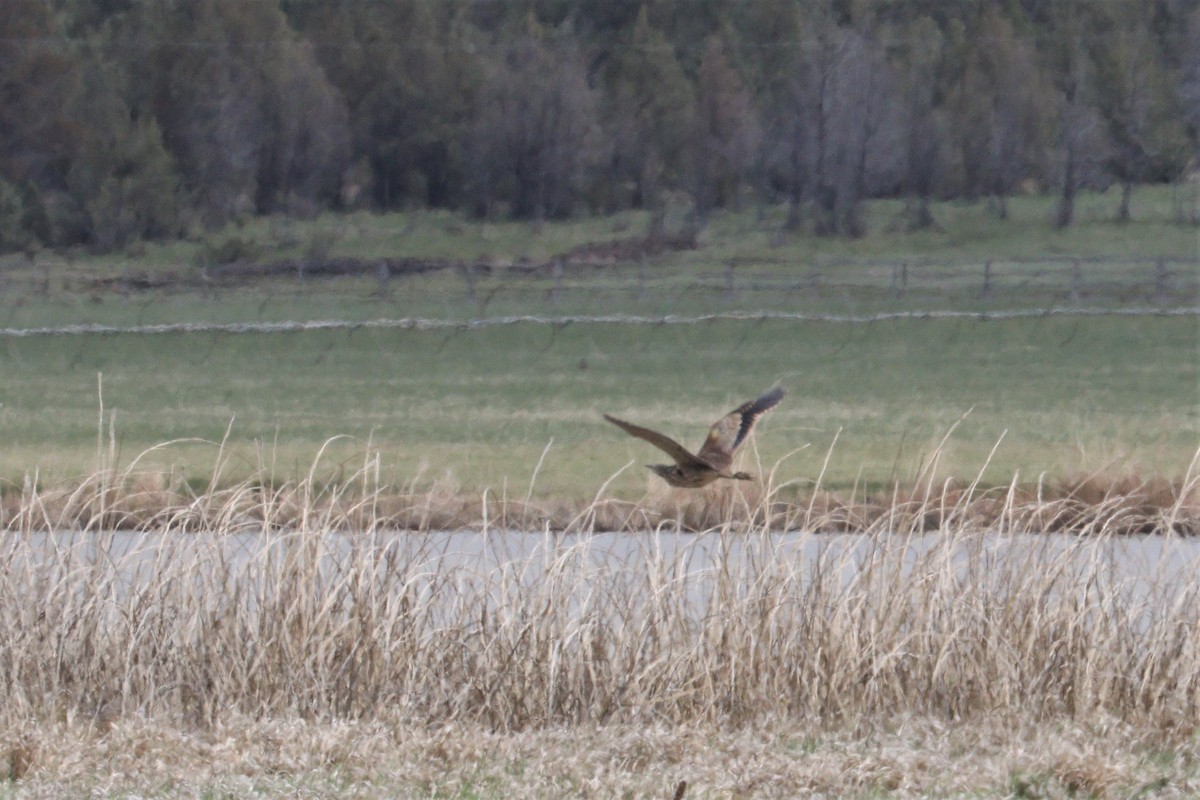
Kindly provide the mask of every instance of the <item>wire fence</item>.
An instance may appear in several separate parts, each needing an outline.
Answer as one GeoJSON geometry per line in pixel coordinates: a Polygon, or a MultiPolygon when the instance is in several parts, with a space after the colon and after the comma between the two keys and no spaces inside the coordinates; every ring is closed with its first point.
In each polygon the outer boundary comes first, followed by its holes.
{"type": "Polygon", "coordinates": [[[728,258],[698,269],[694,264],[675,266],[624,255],[614,259],[591,253],[556,257],[542,262],[497,264],[447,261],[343,259],[335,263],[281,262],[203,270],[192,267],[164,267],[153,273],[134,270],[73,282],[46,271],[27,272],[24,282],[0,273],[0,314],[8,310],[9,322],[0,321],[0,338],[85,335],[219,333],[275,333],[353,329],[464,330],[517,325],[690,325],[721,321],[781,321],[862,324],[905,319],[961,319],[994,320],[1059,316],[1200,316],[1200,260],[1175,257],[1132,257],[951,260],[915,259],[815,259],[807,263],[728,258]],[[38,325],[36,316],[16,313],[32,296],[50,304],[64,295],[87,298],[74,322],[38,325]],[[186,295],[195,301],[180,320],[172,316],[174,299],[186,295]],[[331,314],[331,296],[354,303],[331,314]]]}
{"type": "Polygon", "coordinates": [[[226,323],[183,323],[119,326],[96,324],[82,324],[28,328],[0,328],[0,338],[20,338],[42,336],[214,333],[269,333],[369,329],[439,330],[469,330],[525,324],[563,327],[574,324],[601,324],[654,326],[689,325],[725,321],[769,322],[783,321],[850,324],[866,324],[897,320],[973,319],[982,321],[1064,316],[1071,317],[1120,316],[1200,317],[1200,306],[1185,307],[1085,308],[1061,307],[998,311],[971,311],[937,310],[886,312],[861,315],[809,314],[798,312],[722,312],[699,315],[673,315],[651,316],[618,314],[606,315],[514,315],[463,320],[408,317],[392,319],[352,320],[341,319],[300,321],[226,323]]]}
{"type": "MultiPolygon", "coordinates": [[[[1050,299],[1065,304],[1080,305],[1092,298],[1116,302],[1143,301],[1159,305],[1200,298],[1200,254],[1197,259],[1160,257],[1150,258],[1069,258],[989,259],[970,261],[871,259],[815,261],[806,265],[785,265],[755,260],[725,259],[721,270],[701,276],[664,274],[638,265],[611,266],[607,282],[585,272],[587,266],[554,261],[540,267],[551,300],[575,292],[605,291],[641,297],[656,291],[670,290],[736,297],[769,295],[829,297],[847,291],[865,292],[895,300],[932,295],[982,301],[1050,299]]],[[[460,267],[466,296],[474,300],[479,293],[480,271],[460,267]]]]}

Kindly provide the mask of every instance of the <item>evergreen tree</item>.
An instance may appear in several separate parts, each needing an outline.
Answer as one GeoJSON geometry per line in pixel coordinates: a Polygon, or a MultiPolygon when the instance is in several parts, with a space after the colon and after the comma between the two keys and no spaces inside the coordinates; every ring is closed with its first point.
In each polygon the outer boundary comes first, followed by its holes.
{"type": "Polygon", "coordinates": [[[644,8],[636,19],[629,42],[615,52],[611,72],[607,102],[609,129],[612,142],[609,180],[631,186],[630,204],[639,207],[656,207],[661,189],[682,186],[689,169],[689,133],[694,126],[695,103],[692,89],[675,57],[673,48],[663,35],[653,27],[644,8]]]}
{"type": "Polygon", "coordinates": [[[145,103],[161,127],[165,143],[177,160],[192,201],[206,224],[219,224],[234,217],[280,210],[302,211],[332,204],[348,159],[345,109],[311,53],[290,28],[277,0],[183,0],[175,4],[141,3],[118,35],[132,54],[143,49],[145,57],[130,63],[131,83],[142,88],[145,103]]]}
{"type": "Polygon", "coordinates": [[[950,82],[947,104],[953,117],[951,129],[957,133],[956,144],[960,176],[954,190],[969,197],[985,195],[994,199],[1000,218],[1007,218],[1007,198],[1023,179],[1040,175],[1043,169],[1046,127],[1052,92],[1038,68],[1035,48],[1027,38],[1018,37],[1014,22],[989,5],[966,26],[952,71],[958,78],[950,82]]]}
{"type": "Polygon", "coordinates": [[[63,190],[67,171],[79,144],[70,110],[79,92],[83,70],[77,50],[65,36],[44,0],[9,0],[0,5],[0,77],[0,176],[17,184],[25,182],[50,190],[63,190]]]}
{"type": "Polygon", "coordinates": [[[595,138],[597,127],[595,94],[587,83],[584,65],[574,40],[566,34],[553,35],[542,30],[531,17],[524,34],[501,50],[491,62],[479,93],[467,158],[475,183],[476,212],[485,214],[503,202],[515,217],[540,219],[570,215],[579,205],[599,154],[595,138]]]}
{"type": "Polygon", "coordinates": [[[647,0],[646,7],[649,20],[655,29],[663,32],[678,52],[685,74],[694,80],[698,74],[700,64],[706,54],[714,36],[729,37],[729,24],[745,10],[746,4],[733,0],[647,0]]]}
{"type": "Polygon", "coordinates": [[[753,162],[760,137],[760,128],[751,94],[740,76],[730,63],[722,40],[714,35],[707,43],[697,77],[697,107],[694,144],[696,155],[694,182],[697,207],[703,213],[715,207],[737,207],[740,190],[747,177],[753,162]]]}
{"type": "Polygon", "coordinates": [[[124,98],[119,70],[90,47],[91,54],[79,94],[75,99],[71,115],[78,121],[79,149],[68,171],[67,184],[70,195],[84,216],[86,228],[81,237],[96,250],[110,250],[138,239],[164,237],[178,233],[178,176],[173,160],[166,150],[157,123],[149,116],[135,117],[124,98]]]}
{"type": "Polygon", "coordinates": [[[352,131],[353,159],[369,165],[371,198],[378,207],[393,208],[409,204],[442,206],[461,199],[464,174],[459,159],[478,72],[470,52],[481,44],[462,31],[464,11],[435,0],[380,0],[336,3],[312,1],[289,5],[289,13],[300,30],[321,42],[315,52],[331,82],[336,86],[347,107],[352,131]],[[459,38],[454,40],[453,28],[459,28],[459,38]]]}
{"type": "Polygon", "coordinates": [[[1179,103],[1183,111],[1183,118],[1188,127],[1194,158],[1200,158],[1200,7],[1188,15],[1186,23],[1187,35],[1180,54],[1180,79],[1178,85],[1179,103]]]}
{"type": "Polygon", "coordinates": [[[121,71],[104,49],[104,30],[87,27],[83,22],[97,17],[97,6],[75,1],[52,15],[46,3],[15,0],[0,7],[0,37],[14,46],[0,50],[0,95],[9,101],[0,104],[0,176],[9,180],[5,211],[11,226],[14,213],[20,216],[23,235],[6,234],[6,241],[41,242],[54,245],[86,244],[108,250],[138,237],[171,235],[176,232],[175,172],[152,120],[139,120],[124,99],[121,71]],[[76,36],[64,35],[67,29],[78,31],[76,36]]]}
{"type": "Polygon", "coordinates": [[[1180,172],[1188,154],[1181,110],[1174,104],[1177,96],[1171,89],[1145,5],[1111,1],[1092,5],[1097,21],[1091,52],[1097,69],[1096,104],[1112,146],[1107,161],[1108,170],[1122,185],[1122,196],[1117,215],[1118,222],[1131,219],[1130,202],[1134,185],[1147,180],[1169,180],[1180,172]]]}

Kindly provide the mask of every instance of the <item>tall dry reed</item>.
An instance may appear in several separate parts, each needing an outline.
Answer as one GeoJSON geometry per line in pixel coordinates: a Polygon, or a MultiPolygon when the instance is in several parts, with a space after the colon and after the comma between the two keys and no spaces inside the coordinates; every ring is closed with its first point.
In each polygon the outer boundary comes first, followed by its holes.
{"type": "Polygon", "coordinates": [[[806,505],[780,500],[796,487],[768,483],[760,495],[711,494],[708,512],[723,515],[703,533],[689,534],[668,500],[651,512],[597,499],[556,532],[545,522],[526,533],[498,530],[495,500],[469,533],[398,532],[390,495],[370,483],[371,464],[352,481],[273,488],[248,483],[191,497],[180,487],[137,488],[131,474],[101,476],[60,496],[30,484],[6,510],[0,557],[0,725],[32,720],[91,721],[102,728],[130,715],[203,728],[228,719],[400,720],[420,724],[469,723],[499,730],[616,722],[749,724],[768,717],[819,720],[840,725],[917,715],[957,721],[1002,712],[1037,719],[1125,719],[1171,731],[1194,727],[1200,695],[1200,561],[1171,531],[1195,517],[1196,478],[1185,480],[1160,504],[1145,507],[1105,491],[1092,498],[1031,499],[1018,486],[986,490],[930,480],[846,525],[854,503],[829,503],[814,485],[806,505]],[[1159,529],[1174,555],[1135,571],[1125,567],[1120,532],[1159,529]],[[637,534],[604,534],[597,520],[612,507],[652,527],[637,534]],[[1081,535],[1029,535],[1071,514],[1081,535]],[[186,499],[148,502],[144,518],[136,505],[157,491],[186,499]],[[854,536],[813,533],[856,527],[854,536]]]}

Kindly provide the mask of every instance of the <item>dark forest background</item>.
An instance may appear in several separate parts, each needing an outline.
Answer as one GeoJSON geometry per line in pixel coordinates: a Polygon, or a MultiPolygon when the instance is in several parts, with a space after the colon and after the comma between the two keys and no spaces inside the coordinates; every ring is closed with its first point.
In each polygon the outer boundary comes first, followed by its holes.
{"type": "Polygon", "coordinates": [[[1055,224],[1070,225],[1077,190],[1113,187],[1122,192],[1119,217],[1132,215],[1129,199],[1137,184],[1181,180],[1195,169],[1200,133],[1200,15],[1196,0],[834,0],[819,3],[773,0],[4,0],[0,5],[0,251],[75,246],[106,252],[143,239],[186,235],[264,213],[308,217],[329,210],[440,207],[486,216],[541,219],[684,203],[694,219],[751,202],[788,203],[788,226],[831,235],[860,236],[866,198],[902,197],[911,227],[931,225],[930,201],[945,198],[985,199],[1003,217],[1006,197],[1018,192],[1053,192],[1058,198],[1055,224]]]}

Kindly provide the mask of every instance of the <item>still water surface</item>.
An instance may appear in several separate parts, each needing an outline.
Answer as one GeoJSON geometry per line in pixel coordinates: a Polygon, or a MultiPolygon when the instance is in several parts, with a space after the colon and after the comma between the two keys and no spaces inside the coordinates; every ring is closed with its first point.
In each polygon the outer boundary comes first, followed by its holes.
{"type": "Polygon", "coordinates": [[[1167,536],[1086,538],[1054,534],[939,533],[905,537],[792,533],[764,534],[655,532],[575,534],[494,530],[486,531],[244,534],[115,532],[111,533],[0,534],[0,556],[9,576],[91,583],[122,596],[172,579],[230,586],[241,583],[260,589],[287,576],[305,575],[318,589],[365,577],[383,586],[420,587],[422,597],[484,594],[502,603],[504,596],[554,580],[574,582],[579,593],[591,584],[637,592],[667,584],[685,586],[685,595],[708,598],[715,584],[744,586],[766,577],[802,584],[834,580],[846,587],[869,580],[914,581],[934,578],[1010,590],[1032,573],[1045,572],[1061,587],[1100,581],[1129,598],[1165,596],[1196,585],[1200,572],[1200,539],[1167,536]]]}

